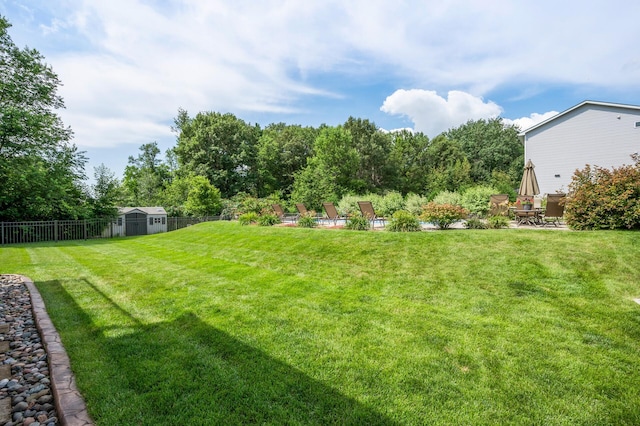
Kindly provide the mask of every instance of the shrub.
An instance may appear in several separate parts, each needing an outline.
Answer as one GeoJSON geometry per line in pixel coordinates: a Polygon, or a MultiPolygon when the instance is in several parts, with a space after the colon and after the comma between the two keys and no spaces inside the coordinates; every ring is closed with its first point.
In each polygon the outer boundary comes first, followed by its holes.
{"type": "Polygon", "coordinates": [[[468,229],[487,229],[488,225],[482,220],[478,218],[469,218],[465,223],[465,227],[468,229]]]}
{"type": "Polygon", "coordinates": [[[351,215],[347,221],[345,227],[346,229],[357,230],[368,230],[370,226],[369,220],[365,217],[358,213],[351,215]]]}
{"type": "Polygon", "coordinates": [[[297,225],[299,227],[309,228],[313,228],[317,226],[317,222],[314,214],[310,212],[308,213],[300,216],[298,220],[297,225]]]}
{"type": "Polygon", "coordinates": [[[408,211],[404,210],[397,210],[392,216],[389,223],[386,228],[390,231],[395,232],[413,232],[421,230],[421,226],[418,219],[414,215],[408,211]]]}
{"type": "Polygon", "coordinates": [[[357,202],[362,200],[363,198],[360,196],[350,194],[344,196],[336,205],[336,209],[340,215],[349,216],[360,212],[357,202]]]}
{"type": "Polygon", "coordinates": [[[231,220],[235,218],[237,214],[238,210],[239,204],[238,202],[232,199],[222,199],[222,209],[220,215],[222,220],[231,220]]]}
{"type": "Polygon", "coordinates": [[[253,224],[257,223],[259,216],[257,213],[253,212],[249,212],[247,213],[241,214],[238,218],[239,223],[242,225],[246,225],[253,224]]]}
{"type": "Polygon", "coordinates": [[[442,191],[435,196],[432,201],[437,204],[463,205],[462,204],[462,199],[461,195],[457,192],[446,191],[442,191]]]}
{"type": "Polygon", "coordinates": [[[411,193],[407,195],[405,202],[405,209],[411,213],[416,216],[420,215],[422,211],[422,206],[427,204],[428,201],[427,198],[416,194],[411,193]]]}
{"type": "Polygon", "coordinates": [[[257,223],[261,226],[271,226],[280,223],[280,219],[274,214],[264,214],[260,216],[259,215],[257,223]]]}
{"type": "Polygon", "coordinates": [[[424,206],[420,219],[426,222],[432,223],[442,229],[447,229],[452,224],[466,217],[469,213],[467,210],[460,206],[448,204],[438,204],[434,202],[431,202],[424,206]]]}
{"type": "Polygon", "coordinates": [[[487,221],[489,228],[494,229],[499,229],[504,228],[509,226],[509,222],[510,220],[507,216],[501,215],[496,215],[494,216],[490,216],[487,220],[487,221]]]}
{"type": "Polygon", "coordinates": [[[252,212],[258,214],[262,214],[263,212],[272,210],[271,205],[275,203],[283,203],[277,194],[273,194],[267,198],[257,198],[244,193],[239,193],[231,199],[235,207],[237,213],[242,214],[252,212]]]}
{"type": "Polygon", "coordinates": [[[494,187],[483,185],[477,185],[466,190],[462,195],[461,205],[470,212],[470,214],[481,217],[485,217],[489,211],[490,205],[490,196],[499,192],[494,187]]]}
{"type": "Polygon", "coordinates": [[[634,165],[625,165],[618,168],[609,169],[588,165],[583,169],[575,172],[569,187],[569,195],[565,208],[565,220],[570,227],[576,229],[640,229],[640,156],[635,154],[631,156],[635,163],[634,165]]]}
{"type": "Polygon", "coordinates": [[[377,214],[384,217],[390,217],[396,212],[405,208],[405,203],[404,199],[400,193],[394,191],[388,193],[383,197],[378,200],[377,207],[374,203],[374,208],[377,214]]]}

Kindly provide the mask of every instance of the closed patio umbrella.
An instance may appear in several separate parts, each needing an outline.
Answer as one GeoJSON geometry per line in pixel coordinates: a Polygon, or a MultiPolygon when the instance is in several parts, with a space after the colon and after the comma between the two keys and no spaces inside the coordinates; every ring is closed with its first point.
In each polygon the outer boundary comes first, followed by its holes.
{"type": "Polygon", "coordinates": [[[530,159],[524,167],[524,171],[519,190],[517,194],[524,196],[531,196],[538,195],[540,192],[537,180],[534,169],[534,166],[530,159]]]}

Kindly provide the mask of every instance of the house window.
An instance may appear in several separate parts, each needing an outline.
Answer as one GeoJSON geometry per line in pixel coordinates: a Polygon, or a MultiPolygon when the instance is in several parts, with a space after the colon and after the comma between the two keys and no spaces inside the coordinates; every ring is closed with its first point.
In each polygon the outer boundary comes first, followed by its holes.
{"type": "Polygon", "coordinates": [[[166,224],[166,217],[163,216],[161,220],[161,224],[164,225],[166,224]]]}
{"type": "Polygon", "coordinates": [[[154,218],[154,222],[155,224],[159,224],[161,223],[161,219],[159,218],[154,218]]]}
{"type": "Polygon", "coordinates": [[[117,220],[117,224],[118,226],[122,226],[122,217],[119,217],[117,220]]]}
{"type": "Polygon", "coordinates": [[[640,128],[640,121],[636,121],[638,122],[635,122],[635,126],[636,128],[640,128]]]}

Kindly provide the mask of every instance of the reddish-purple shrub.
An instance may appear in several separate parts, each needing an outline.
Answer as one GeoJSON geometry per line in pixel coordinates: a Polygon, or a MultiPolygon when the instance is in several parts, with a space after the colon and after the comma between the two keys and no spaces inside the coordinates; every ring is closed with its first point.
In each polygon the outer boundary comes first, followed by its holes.
{"type": "Polygon", "coordinates": [[[640,229],[640,156],[636,154],[631,156],[635,164],[609,169],[587,165],[583,170],[576,170],[569,188],[569,196],[565,208],[565,220],[570,227],[576,229],[640,229]]]}

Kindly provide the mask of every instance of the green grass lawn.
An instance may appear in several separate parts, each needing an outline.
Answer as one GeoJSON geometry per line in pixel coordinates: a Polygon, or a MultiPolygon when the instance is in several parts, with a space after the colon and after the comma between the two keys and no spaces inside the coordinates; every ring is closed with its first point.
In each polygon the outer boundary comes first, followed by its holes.
{"type": "Polygon", "coordinates": [[[98,425],[325,424],[452,424],[640,425],[640,306],[632,300],[640,295],[640,232],[556,232],[539,230],[445,231],[406,234],[274,227],[243,227],[231,222],[204,223],[171,233],[120,239],[0,247],[0,273],[20,273],[33,278],[61,335],[90,412],[98,425]]]}

